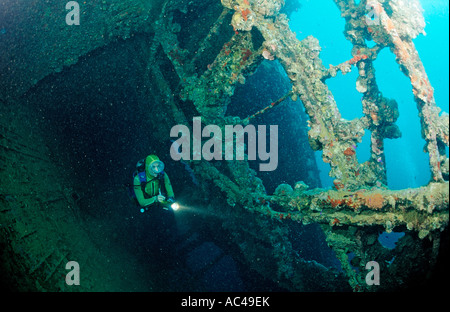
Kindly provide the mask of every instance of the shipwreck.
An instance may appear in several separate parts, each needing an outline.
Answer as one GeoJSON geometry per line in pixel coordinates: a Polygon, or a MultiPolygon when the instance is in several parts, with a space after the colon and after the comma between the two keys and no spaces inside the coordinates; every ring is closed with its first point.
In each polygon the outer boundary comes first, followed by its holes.
{"type": "Polygon", "coordinates": [[[272,121],[287,125],[295,140],[297,168],[285,173],[287,182],[268,188],[271,172],[259,173],[248,159],[219,161],[191,160],[167,166],[180,172],[175,188],[187,185],[180,193],[186,205],[197,206],[197,222],[208,227],[215,242],[227,237],[229,251],[237,261],[261,277],[288,291],[389,291],[431,286],[441,273],[448,255],[449,191],[448,176],[449,117],[436,106],[434,92],[412,40],[424,31],[425,23],[418,0],[333,0],[345,22],[345,37],[353,47],[346,62],[326,67],[320,57],[321,45],[313,35],[299,41],[289,26],[289,14],[300,4],[293,0],[208,0],[202,1],[168,0],[109,0],[80,2],[80,26],[66,26],[67,11],[60,1],[5,1],[0,4],[0,17],[8,26],[0,37],[0,159],[0,238],[3,286],[19,290],[78,291],[135,289],[114,272],[123,272],[116,254],[102,244],[128,245],[127,237],[119,230],[131,226],[130,207],[125,207],[121,181],[127,181],[137,160],[148,154],[150,149],[159,154],[168,155],[171,145],[170,128],[178,124],[190,126],[194,117],[201,117],[202,123],[217,125],[223,132],[226,125],[249,125],[279,109],[286,109],[287,120],[272,121]],[[384,141],[401,135],[396,123],[399,113],[395,100],[384,97],[378,87],[373,63],[384,48],[395,54],[399,69],[409,78],[419,117],[432,180],[422,187],[390,191],[387,182],[384,141]],[[351,120],[343,119],[326,81],[349,71],[358,71],[356,87],[362,98],[363,117],[351,120]],[[246,117],[234,115],[237,95],[251,92],[252,79],[264,79],[264,75],[272,75],[272,101],[248,108],[246,117]],[[302,256],[297,238],[308,231],[315,231],[339,263],[339,269],[302,256]],[[318,151],[329,166],[334,187],[326,189],[320,185],[313,153],[318,151]],[[77,289],[64,283],[65,263],[78,261],[85,278],[77,289]],[[366,131],[370,131],[370,158],[362,163],[358,161],[356,148],[366,131]],[[379,233],[404,232],[395,249],[386,249],[378,241],[379,233]],[[367,263],[378,262],[383,281],[377,285],[366,283],[367,263]],[[101,164],[93,162],[92,154],[103,160],[101,164]],[[118,227],[119,233],[109,232],[108,227],[118,227]],[[371,13],[377,22],[367,23],[371,13]],[[287,100],[294,104],[289,108],[283,106],[287,100]],[[367,46],[368,39],[376,44],[367,46]]]}

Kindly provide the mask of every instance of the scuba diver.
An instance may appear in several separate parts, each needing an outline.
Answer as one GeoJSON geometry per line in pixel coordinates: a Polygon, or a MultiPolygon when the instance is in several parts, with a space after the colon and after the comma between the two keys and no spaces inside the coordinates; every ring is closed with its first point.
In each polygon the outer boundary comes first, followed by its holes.
{"type": "Polygon", "coordinates": [[[152,255],[165,258],[172,252],[170,243],[176,239],[178,233],[175,221],[174,212],[179,206],[174,200],[174,193],[168,176],[164,171],[164,163],[155,155],[150,155],[138,163],[133,182],[133,186],[136,203],[141,207],[140,211],[145,214],[145,232],[143,233],[146,237],[145,242],[143,247],[152,255]]]}
{"type": "Polygon", "coordinates": [[[145,158],[145,169],[136,173],[133,184],[135,194],[138,204],[142,207],[141,212],[144,210],[148,210],[153,206],[166,206],[170,203],[174,203],[174,193],[168,176],[164,171],[164,163],[155,155],[150,155],[145,158]]]}

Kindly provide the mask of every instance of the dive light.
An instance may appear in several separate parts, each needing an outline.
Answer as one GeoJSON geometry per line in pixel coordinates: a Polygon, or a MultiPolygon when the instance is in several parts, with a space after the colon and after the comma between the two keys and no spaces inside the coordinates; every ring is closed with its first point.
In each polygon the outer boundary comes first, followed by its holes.
{"type": "Polygon", "coordinates": [[[177,202],[173,202],[175,203],[172,203],[170,207],[171,207],[173,211],[177,211],[180,207],[178,203],[177,202]]]}
{"type": "Polygon", "coordinates": [[[169,201],[165,201],[161,204],[163,205],[163,209],[167,210],[172,209],[173,211],[177,211],[180,207],[180,205],[172,200],[167,200],[169,201]]]}

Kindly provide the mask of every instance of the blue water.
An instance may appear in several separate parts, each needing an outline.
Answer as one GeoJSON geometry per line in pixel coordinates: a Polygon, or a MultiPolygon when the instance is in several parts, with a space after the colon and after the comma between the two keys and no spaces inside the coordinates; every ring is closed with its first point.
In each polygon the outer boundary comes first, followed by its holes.
{"type": "Polygon", "coordinates": [[[378,240],[382,246],[388,249],[394,249],[396,246],[397,241],[405,235],[405,233],[403,232],[392,232],[390,233],[384,232],[379,235],[378,240]]]}
{"type": "MultiPolygon", "coordinates": [[[[376,71],[376,78],[380,90],[385,97],[395,99],[398,103],[400,114],[397,124],[402,132],[402,138],[391,140],[385,140],[385,148],[388,184],[391,189],[399,189],[426,185],[430,180],[430,172],[428,162],[428,154],[423,152],[424,141],[421,136],[421,131],[417,108],[413,98],[412,89],[409,79],[401,72],[398,65],[395,61],[395,55],[386,48],[380,54],[378,58],[374,63],[376,71]]],[[[424,65],[430,81],[435,90],[435,99],[438,106],[445,112],[449,113],[449,0],[421,0],[426,22],[425,30],[427,35],[419,35],[414,42],[424,65]]],[[[322,48],[321,57],[325,66],[336,65],[346,61],[351,58],[352,44],[344,38],[345,20],[340,17],[340,12],[333,1],[303,0],[301,9],[291,15],[290,20],[291,29],[297,34],[297,38],[301,40],[310,35],[318,38],[322,48]],[[316,15],[320,11],[320,18],[316,15]]],[[[336,78],[327,80],[327,84],[334,96],[343,118],[351,120],[362,116],[361,94],[356,91],[355,86],[358,71],[354,70],[346,75],[339,74],[336,78]]],[[[328,176],[330,167],[321,160],[321,152],[316,152],[317,163],[321,172],[320,177],[324,187],[331,187],[333,179],[328,176]]],[[[365,162],[369,157],[370,132],[366,131],[363,141],[358,147],[357,153],[359,162],[365,162]]]]}

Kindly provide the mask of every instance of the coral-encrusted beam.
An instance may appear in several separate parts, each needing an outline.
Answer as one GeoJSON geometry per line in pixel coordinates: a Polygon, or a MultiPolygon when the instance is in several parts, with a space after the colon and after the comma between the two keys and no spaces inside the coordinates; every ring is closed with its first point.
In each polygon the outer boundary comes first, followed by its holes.
{"type": "Polygon", "coordinates": [[[395,226],[403,226],[407,229],[419,232],[419,237],[423,238],[430,232],[437,229],[441,230],[448,226],[449,218],[449,186],[447,181],[446,183],[432,183],[420,188],[400,190],[391,190],[375,188],[371,189],[363,189],[355,191],[339,191],[331,190],[319,192],[315,190],[296,190],[289,192],[282,192],[269,198],[265,198],[265,202],[270,202],[283,208],[276,211],[264,205],[260,208],[261,212],[279,220],[289,219],[307,224],[315,222],[332,226],[339,226],[348,225],[363,226],[380,225],[385,227],[388,232],[392,231],[395,226]]]}
{"type": "Polygon", "coordinates": [[[430,83],[420,58],[412,41],[403,40],[399,35],[395,27],[394,23],[388,15],[381,4],[377,0],[373,0],[371,3],[390,42],[391,47],[403,72],[409,77],[413,88],[413,92],[420,111],[421,120],[424,138],[427,142],[426,148],[429,155],[430,168],[432,173],[432,177],[434,181],[444,181],[440,167],[440,157],[438,144],[437,140],[438,136],[442,136],[441,141],[445,142],[445,134],[439,128],[439,113],[440,109],[436,106],[434,96],[434,90],[430,83]]]}

